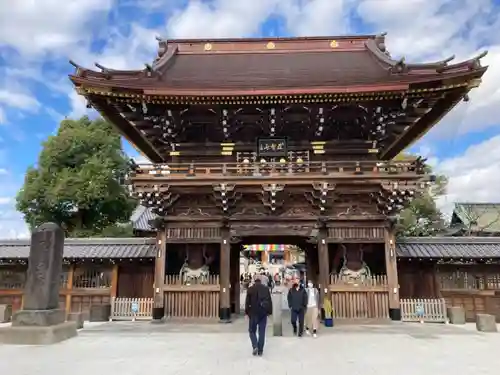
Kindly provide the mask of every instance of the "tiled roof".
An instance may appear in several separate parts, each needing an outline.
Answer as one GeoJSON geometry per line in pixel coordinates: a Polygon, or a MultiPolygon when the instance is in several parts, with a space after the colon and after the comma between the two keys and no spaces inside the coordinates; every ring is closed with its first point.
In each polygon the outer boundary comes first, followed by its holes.
{"type": "Polygon", "coordinates": [[[495,258],[500,258],[500,237],[429,237],[425,238],[405,238],[397,241],[397,253],[398,257],[411,258],[495,258]]]}
{"type": "Polygon", "coordinates": [[[154,229],[150,226],[149,222],[157,217],[151,210],[151,208],[147,208],[138,204],[130,219],[132,223],[134,230],[143,231],[154,231],[154,229]]]}
{"type": "Polygon", "coordinates": [[[492,232],[500,232],[500,203],[456,203],[453,212],[452,225],[460,225],[464,229],[471,232],[481,232],[485,233],[492,232]]]}
{"type": "MultiPolygon", "coordinates": [[[[117,259],[122,258],[154,258],[157,248],[155,239],[145,238],[89,238],[87,239],[66,239],[64,249],[64,258],[70,259],[99,258],[117,259]]],[[[0,259],[28,258],[30,249],[30,240],[9,240],[7,241],[0,241],[0,259]]]]}

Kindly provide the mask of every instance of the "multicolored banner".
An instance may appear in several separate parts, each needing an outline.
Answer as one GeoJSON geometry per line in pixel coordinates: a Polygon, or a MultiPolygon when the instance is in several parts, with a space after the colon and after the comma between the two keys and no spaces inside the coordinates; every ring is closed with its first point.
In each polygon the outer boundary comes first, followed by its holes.
{"type": "Polygon", "coordinates": [[[244,250],[255,252],[262,251],[274,252],[279,251],[285,251],[285,245],[281,244],[258,244],[254,245],[244,245],[244,250]]]}

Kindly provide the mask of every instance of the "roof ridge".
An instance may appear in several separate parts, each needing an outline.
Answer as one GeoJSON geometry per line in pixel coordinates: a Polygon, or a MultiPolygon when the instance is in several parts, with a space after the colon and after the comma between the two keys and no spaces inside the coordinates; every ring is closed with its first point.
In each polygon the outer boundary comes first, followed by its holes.
{"type": "MultiPolygon", "coordinates": [[[[92,237],[88,238],[66,238],[64,243],[67,245],[93,245],[91,244],[100,245],[128,245],[153,244],[156,242],[156,238],[142,237],[105,237],[101,238],[92,237]]],[[[30,246],[32,240],[28,239],[14,239],[10,240],[0,240],[0,246],[30,246]]]]}
{"type": "Polygon", "coordinates": [[[453,244],[500,244],[500,237],[480,237],[476,236],[464,237],[452,237],[445,236],[441,237],[406,237],[398,239],[395,243],[408,244],[414,243],[419,244],[444,244],[446,243],[453,244]]]}

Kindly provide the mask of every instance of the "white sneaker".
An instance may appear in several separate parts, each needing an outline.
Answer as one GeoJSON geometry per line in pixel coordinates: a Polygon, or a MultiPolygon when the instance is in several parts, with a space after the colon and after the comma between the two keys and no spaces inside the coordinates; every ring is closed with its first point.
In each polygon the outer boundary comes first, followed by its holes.
{"type": "Polygon", "coordinates": [[[309,330],[305,330],[305,333],[308,335],[310,335],[310,331],[309,330]]]}
{"type": "Polygon", "coordinates": [[[313,337],[316,338],[317,336],[316,332],[315,334],[314,332],[313,337]]]}

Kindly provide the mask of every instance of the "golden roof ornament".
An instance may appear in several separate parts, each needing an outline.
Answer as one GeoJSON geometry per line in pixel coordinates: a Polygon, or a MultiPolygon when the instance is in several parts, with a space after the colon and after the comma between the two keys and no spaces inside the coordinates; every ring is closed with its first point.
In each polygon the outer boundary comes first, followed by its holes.
{"type": "Polygon", "coordinates": [[[275,49],[276,46],[275,45],[273,42],[268,42],[266,46],[267,49],[275,49]]]}
{"type": "Polygon", "coordinates": [[[336,40],[332,40],[330,43],[330,47],[333,48],[337,48],[338,46],[338,42],[336,40]]]}
{"type": "Polygon", "coordinates": [[[204,46],[204,50],[207,51],[213,50],[212,49],[212,44],[210,43],[206,43],[204,46]]]}

